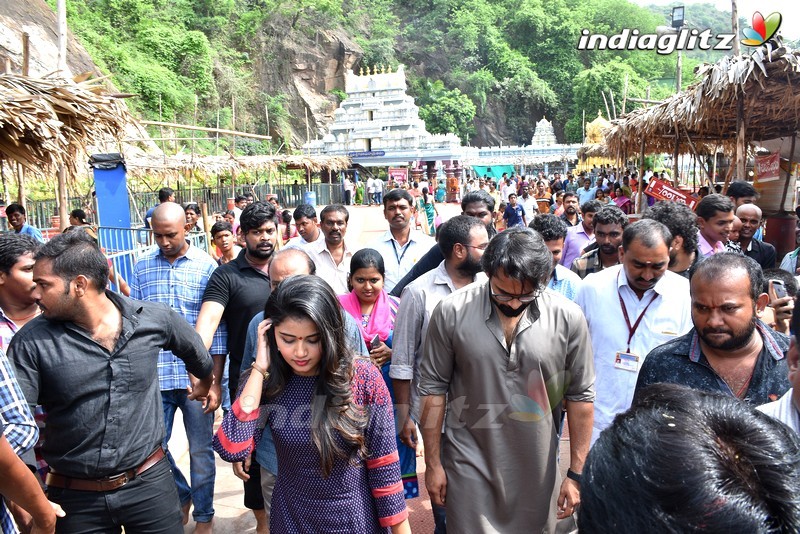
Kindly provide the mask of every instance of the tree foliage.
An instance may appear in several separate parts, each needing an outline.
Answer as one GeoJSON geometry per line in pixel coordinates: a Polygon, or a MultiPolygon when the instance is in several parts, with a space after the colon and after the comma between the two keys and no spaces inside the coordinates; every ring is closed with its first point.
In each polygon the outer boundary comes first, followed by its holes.
{"type": "MultiPolygon", "coordinates": [[[[650,85],[652,99],[668,96],[675,88],[675,56],[661,56],[649,50],[576,51],[582,30],[610,35],[631,27],[648,34],[667,22],[671,6],[640,7],[627,0],[67,0],[69,24],[101,68],[113,74],[119,88],[140,95],[132,104],[145,117],[186,120],[193,116],[195,97],[199,98],[199,118],[209,126],[217,123],[217,109],[223,126],[236,127],[246,124],[288,143],[294,125],[303,120],[288,113],[292,106],[286,94],[269,94],[258,84],[276,58],[269,56],[264,43],[297,32],[312,38],[325,29],[344,28],[363,49],[362,66],[406,64],[410,89],[431,132],[455,132],[467,143],[475,133],[474,119],[492,120],[484,115],[487,109],[501,110],[512,143],[528,143],[538,120],[545,115],[553,118],[559,140],[580,142],[581,117],[594,118],[598,109],[606,115],[603,93],[609,99],[612,92],[619,114],[627,75],[629,97],[643,97],[650,85]],[[232,102],[236,101],[236,125],[232,124],[232,102]],[[270,125],[265,124],[265,105],[270,114],[270,125]]],[[[710,3],[685,6],[688,28],[710,28],[716,33],[730,31],[730,14],[717,11],[710,3]]],[[[712,53],[691,52],[684,57],[683,84],[692,83],[692,68],[700,61],[717,59],[712,53]]]]}

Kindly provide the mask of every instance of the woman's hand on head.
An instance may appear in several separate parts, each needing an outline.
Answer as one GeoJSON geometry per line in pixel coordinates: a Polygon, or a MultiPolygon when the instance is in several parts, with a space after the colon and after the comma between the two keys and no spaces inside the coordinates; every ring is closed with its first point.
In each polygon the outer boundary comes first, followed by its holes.
{"type": "Polygon", "coordinates": [[[265,319],[258,324],[258,341],[257,343],[256,362],[262,369],[268,369],[270,362],[270,352],[267,340],[267,333],[272,326],[272,319],[265,319]]]}

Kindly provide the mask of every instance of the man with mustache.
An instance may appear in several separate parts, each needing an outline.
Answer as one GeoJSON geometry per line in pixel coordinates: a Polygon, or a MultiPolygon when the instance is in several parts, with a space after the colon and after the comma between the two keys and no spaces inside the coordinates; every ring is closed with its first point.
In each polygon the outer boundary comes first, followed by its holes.
{"type": "MultiPolygon", "coordinates": [[[[214,334],[222,320],[226,322],[228,335],[227,346],[229,357],[229,387],[230,399],[236,396],[248,325],[253,316],[263,310],[270,293],[269,267],[279,234],[275,216],[276,212],[272,203],[256,202],[245,207],[241,213],[239,230],[244,239],[245,246],[236,259],[221,266],[213,272],[207,284],[195,329],[201,336],[207,348],[211,346],[214,334]]],[[[244,485],[244,505],[253,511],[257,522],[256,533],[267,532],[267,521],[260,481],[260,467],[255,461],[251,464],[250,475],[244,485]]],[[[214,358],[214,375],[222,378],[225,358],[214,358]]],[[[233,464],[234,473],[244,480],[247,476],[240,464],[233,464]]]]}
{"type": "Polygon", "coordinates": [[[464,288],[443,299],[432,312],[420,364],[418,391],[421,397],[421,431],[425,447],[426,471],[425,481],[433,504],[447,508],[447,530],[461,533],[554,532],[557,519],[569,517],[580,503],[580,475],[589,446],[594,398],[594,373],[587,327],[577,305],[546,289],[554,258],[541,237],[529,228],[511,228],[493,237],[482,258],[482,267],[489,279],[464,288]],[[558,433],[565,399],[569,426],[570,448],[568,478],[561,482],[558,465],[558,433]]]}
{"type": "Polygon", "coordinates": [[[623,232],[619,255],[621,264],[587,276],[578,292],[576,302],[582,309],[588,323],[594,351],[594,362],[597,375],[593,433],[592,441],[596,440],[602,430],[609,426],[616,415],[625,411],[630,407],[640,368],[648,353],[657,346],[686,332],[691,328],[690,305],[688,281],[680,276],[667,270],[669,262],[669,246],[673,238],[665,225],[653,220],[641,220],[627,226],[623,232]]]}
{"type": "Polygon", "coordinates": [[[329,283],[337,295],[348,293],[347,279],[350,269],[350,263],[352,256],[358,249],[350,247],[345,240],[349,215],[347,209],[342,204],[333,204],[325,207],[320,213],[321,227],[324,238],[306,246],[305,250],[315,263],[318,275],[329,283]]]}
{"type": "MultiPolygon", "coordinates": [[[[377,251],[383,256],[385,268],[384,290],[391,292],[395,285],[406,275],[422,256],[426,254],[435,243],[434,239],[417,230],[412,228],[411,221],[416,212],[412,196],[405,190],[397,188],[390,191],[383,197],[384,215],[391,228],[380,237],[367,246],[377,251]]],[[[425,217],[424,213],[417,215],[425,217]]]]}
{"type": "Polygon", "coordinates": [[[769,328],[760,318],[769,300],[768,294],[763,292],[764,280],[760,266],[753,259],[734,253],[721,253],[698,263],[693,269],[690,280],[692,329],[684,336],[657,347],[650,352],[641,371],[636,388],[637,393],[651,384],[663,382],[680,384],[694,388],[730,395],[756,406],[775,400],[788,391],[791,386],[788,377],[787,355],[790,338],[769,328]]]}
{"type": "Polygon", "coordinates": [[[597,272],[620,263],[619,254],[619,248],[622,243],[623,230],[628,226],[628,217],[621,209],[615,206],[606,206],[597,213],[592,220],[597,247],[576,259],[572,262],[571,270],[583,280],[589,274],[597,272]]]}

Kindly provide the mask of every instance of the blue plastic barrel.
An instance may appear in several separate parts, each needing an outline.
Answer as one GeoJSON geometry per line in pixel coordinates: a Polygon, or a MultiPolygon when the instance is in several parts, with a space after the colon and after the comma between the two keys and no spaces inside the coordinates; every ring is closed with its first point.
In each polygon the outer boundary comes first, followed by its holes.
{"type": "Polygon", "coordinates": [[[316,206],[316,192],[312,191],[305,191],[303,197],[303,203],[308,204],[312,206],[316,206]]]}

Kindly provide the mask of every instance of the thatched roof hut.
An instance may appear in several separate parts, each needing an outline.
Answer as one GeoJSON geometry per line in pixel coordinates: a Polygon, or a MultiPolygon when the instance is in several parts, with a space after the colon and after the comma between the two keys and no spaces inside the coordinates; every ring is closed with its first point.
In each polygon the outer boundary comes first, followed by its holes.
{"type": "Polygon", "coordinates": [[[731,149],[736,144],[738,104],[742,102],[747,142],[766,140],[791,135],[800,128],[800,51],[793,51],[783,46],[773,50],[768,45],[743,56],[726,56],[716,63],[700,65],[696,71],[703,79],[683,91],[651,107],[636,109],[617,120],[604,132],[609,153],[619,156],[638,154],[642,148],[642,141],[646,152],[674,152],[677,138],[680,153],[697,152],[709,153],[716,147],[731,149]]]}
{"type": "Polygon", "coordinates": [[[122,135],[127,124],[133,120],[122,101],[107,93],[104,86],[96,80],[77,83],[55,78],[35,78],[3,73],[0,77],[0,157],[18,162],[32,171],[52,170],[56,167],[62,165],[69,169],[76,170],[76,157],[86,146],[117,139],[122,135]]]}

